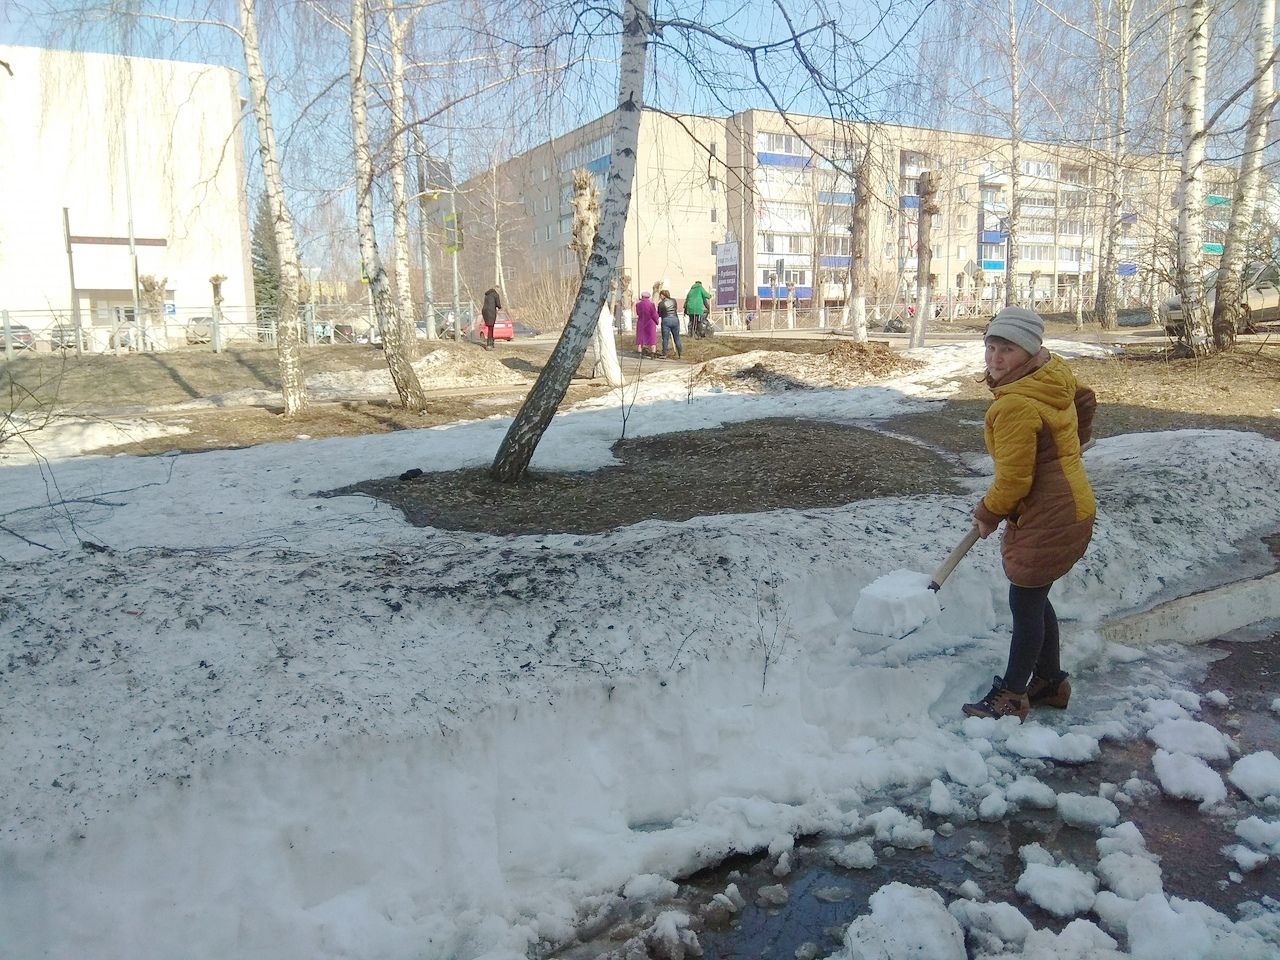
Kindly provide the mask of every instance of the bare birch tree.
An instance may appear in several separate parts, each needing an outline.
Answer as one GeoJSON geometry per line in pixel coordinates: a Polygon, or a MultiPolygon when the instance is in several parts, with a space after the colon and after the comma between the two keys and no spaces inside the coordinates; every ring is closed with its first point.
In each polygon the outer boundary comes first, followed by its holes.
{"type": "Polygon", "coordinates": [[[646,50],[652,27],[648,0],[623,0],[617,107],[615,111],[613,145],[601,220],[569,320],[551,355],[499,447],[491,472],[498,481],[515,482],[525,473],[543,433],[549,425],[589,344],[606,298],[619,252],[632,188],[644,92],[646,50]]]}
{"type": "Polygon", "coordinates": [[[1105,70],[1108,64],[1114,71],[1115,107],[1111,117],[1106,168],[1107,185],[1103,215],[1104,233],[1101,239],[1102,255],[1099,262],[1095,314],[1102,328],[1111,330],[1117,327],[1117,271],[1120,227],[1123,209],[1122,183],[1127,145],[1130,43],[1130,30],[1133,0],[1114,0],[1117,22],[1115,47],[1106,38],[1110,30],[1110,24],[1098,23],[1098,43],[1105,70]]]}
{"type": "Polygon", "coordinates": [[[1247,123],[1246,139],[1234,192],[1231,215],[1216,283],[1216,293],[1212,321],[1212,331],[1215,347],[1227,350],[1234,345],[1244,297],[1243,278],[1262,179],[1262,159],[1267,140],[1270,113],[1275,103],[1273,94],[1274,26],[1277,0],[1257,0],[1257,9],[1253,33],[1255,72],[1252,103],[1247,123]]]}
{"type": "Polygon", "coordinates": [[[285,416],[294,416],[306,409],[307,401],[301,353],[302,334],[299,322],[299,300],[301,284],[301,270],[292,221],[285,198],[265,74],[261,58],[253,0],[239,0],[240,35],[244,52],[251,102],[258,134],[258,150],[281,269],[276,336],[277,354],[285,416]]]}
{"type": "Polygon", "coordinates": [[[405,43],[411,18],[402,19],[396,12],[394,0],[383,0],[383,10],[388,26],[390,49],[390,86],[388,102],[390,115],[390,175],[392,190],[392,215],[395,275],[399,306],[399,340],[406,358],[412,360],[417,354],[415,312],[410,281],[411,262],[409,221],[406,182],[408,152],[407,148],[405,76],[405,43]]]}
{"type": "Polygon", "coordinates": [[[1177,281],[1189,345],[1193,351],[1202,352],[1209,334],[1203,294],[1204,168],[1207,132],[1205,122],[1206,71],[1209,28],[1209,0],[1190,0],[1185,36],[1184,74],[1182,88],[1182,151],[1177,268],[1177,281]]]}
{"type": "Polygon", "coordinates": [[[366,88],[363,73],[367,56],[367,14],[364,0],[352,0],[350,29],[350,90],[358,226],[361,254],[373,301],[376,318],[382,333],[384,355],[401,403],[407,410],[420,411],[425,407],[425,397],[413,367],[404,354],[397,306],[378,249],[374,227],[373,196],[374,169],[368,134],[366,88]]]}

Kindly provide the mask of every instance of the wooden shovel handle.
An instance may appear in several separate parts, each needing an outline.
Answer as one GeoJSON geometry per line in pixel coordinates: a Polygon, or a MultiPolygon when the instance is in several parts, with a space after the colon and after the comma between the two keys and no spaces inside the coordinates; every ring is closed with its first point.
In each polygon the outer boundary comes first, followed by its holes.
{"type": "Polygon", "coordinates": [[[928,588],[937,592],[959,562],[978,540],[980,535],[978,528],[975,524],[966,535],[936,570],[933,574],[928,588]]]}

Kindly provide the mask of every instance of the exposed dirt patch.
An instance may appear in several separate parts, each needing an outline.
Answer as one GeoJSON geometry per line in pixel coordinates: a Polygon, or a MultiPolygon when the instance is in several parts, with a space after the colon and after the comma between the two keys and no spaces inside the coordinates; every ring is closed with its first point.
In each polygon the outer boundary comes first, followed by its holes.
{"type": "Polygon", "coordinates": [[[712,431],[693,431],[619,442],[613,449],[623,465],[587,473],[530,473],[513,490],[492,481],[486,471],[473,469],[370,481],[331,492],[336,495],[365,494],[393,504],[413,523],[441,528],[521,534],[561,532],[594,533],[650,519],[683,520],[702,515],[830,506],[867,498],[956,491],[951,464],[926,449],[859,428],[804,420],[772,419],[735,424],[712,431]]]}
{"type": "Polygon", "coordinates": [[[793,389],[832,388],[855,386],[921,367],[921,363],[880,344],[840,341],[821,355],[755,350],[706,362],[694,378],[695,384],[761,392],[774,392],[793,389]]]}

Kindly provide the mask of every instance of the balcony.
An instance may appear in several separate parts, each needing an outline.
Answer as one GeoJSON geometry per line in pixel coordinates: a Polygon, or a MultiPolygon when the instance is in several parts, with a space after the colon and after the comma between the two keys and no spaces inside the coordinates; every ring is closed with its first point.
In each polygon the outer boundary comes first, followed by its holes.
{"type": "Polygon", "coordinates": [[[984,272],[989,271],[1003,271],[1005,268],[1005,261],[1001,260],[991,260],[985,259],[981,261],[981,268],[984,272]]]}
{"type": "Polygon", "coordinates": [[[776,166],[806,168],[812,164],[812,157],[778,153],[758,152],[755,157],[758,164],[764,166],[776,166]]]}
{"type": "Polygon", "coordinates": [[[899,200],[899,205],[901,209],[918,209],[920,204],[920,197],[916,195],[903,194],[899,200]]]}

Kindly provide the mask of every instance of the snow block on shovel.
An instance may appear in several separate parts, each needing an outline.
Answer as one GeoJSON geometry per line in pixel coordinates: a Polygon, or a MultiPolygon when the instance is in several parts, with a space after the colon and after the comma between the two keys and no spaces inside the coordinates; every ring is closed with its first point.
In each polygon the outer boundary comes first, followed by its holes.
{"type": "Polygon", "coordinates": [[[898,570],[880,577],[863,589],[853,610],[851,627],[858,632],[901,638],[937,618],[941,612],[937,594],[929,588],[929,575],[907,570],[898,570]]]}

